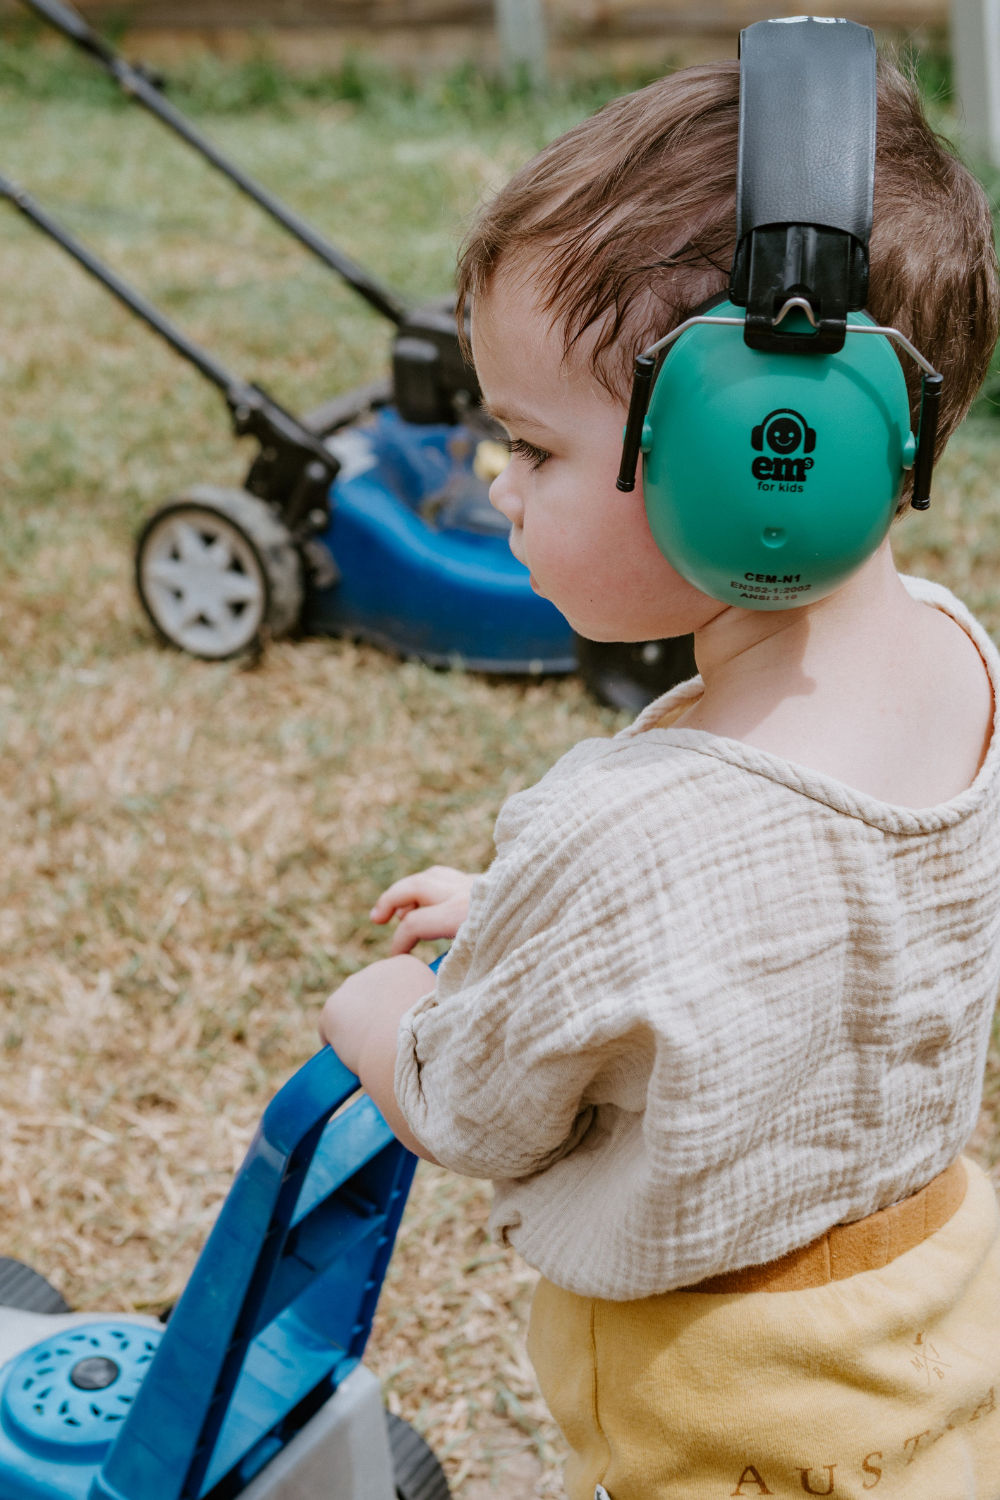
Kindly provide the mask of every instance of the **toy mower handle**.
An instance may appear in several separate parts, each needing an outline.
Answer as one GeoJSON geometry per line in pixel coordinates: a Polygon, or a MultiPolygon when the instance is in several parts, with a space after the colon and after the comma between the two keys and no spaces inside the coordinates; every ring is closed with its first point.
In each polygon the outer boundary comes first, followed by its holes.
{"type": "Polygon", "coordinates": [[[325,1046],[299,1069],[278,1093],[267,1107],[261,1122],[260,1132],[271,1146],[289,1158],[305,1143],[310,1133],[360,1087],[359,1078],[348,1070],[329,1046],[325,1046]]]}
{"type": "Polygon", "coordinates": [[[325,1399],[361,1358],[417,1161],[395,1138],[367,1095],[341,1110],[359,1089],[359,1081],[327,1046],[301,1067],[270,1103],[118,1437],[90,1491],[91,1500],[198,1500],[228,1475],[237,1482],[233,1494],[289,1439],[286,1421],[306,1400],[325,1399]]]}
{"type": "Polygon", "coordinates": [[[91,1500],[186,1499],[200,1495],[235,1390],[281,1262],[306,1174],[328,1117],[356,1092],[359,1083],[328,1047],[308,1061],[271,1102],[184,1292],[171,1317],[157,1353],[122,1430],[92,1490],[91,1500]]]}

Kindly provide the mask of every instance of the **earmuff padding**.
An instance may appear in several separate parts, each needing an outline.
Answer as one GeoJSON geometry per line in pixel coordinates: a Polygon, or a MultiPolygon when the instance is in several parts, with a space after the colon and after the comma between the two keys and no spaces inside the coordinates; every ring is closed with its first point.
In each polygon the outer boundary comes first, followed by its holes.
{"type": "Polygon", "coordinates": [[[739,159],[736,211],[738,243],[759,226],[809,224],[844,231],[866,246],[871,234],[876,131],[876,48],[870,28],[836,18],[779,17],[755,23],[741,32],[739,159]]]}

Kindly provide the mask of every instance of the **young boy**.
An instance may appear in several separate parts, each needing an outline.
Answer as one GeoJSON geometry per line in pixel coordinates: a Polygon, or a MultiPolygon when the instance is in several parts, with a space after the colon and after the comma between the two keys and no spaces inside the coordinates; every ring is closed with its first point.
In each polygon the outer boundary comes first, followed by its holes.
{"type": "MultiPolygon", "coordinates": [[[[1000,977],[1000,740],[994,724],[1000,660],[986,633],[945,589],[896,574],[888,541],[829,598],[774,614],[723,606],[683,581],[653,544],[641,496],[615,490],[632,359],[725,286],[734,248],[739,76],[735,63],[688,69],[611,105],[542,152],[484,210],[463,252],[459,292],[473,299],[473,354],[488,406],[510,431],[512,460],[491,491],[536,586],[589,639],[638,640],[694,632],[700,676],[661,698],[615,739],[584,741],[499,815],[494,865],[478,878],[439,868],[397,883],[376,904],[375,921],[402,915],[390,958],[352,977],[326,1004],[321,1029],[411,1148],[459,1172],[495,1180],[493,1230],[541,1271],[528,1341],[544,1392],[572,1450],[566,1485],[572,1500],[705,1500],[722,1496],[889,1495],[904,1500],[996,1500],[1000,1493],[1000,1216],[988,1179],[960,1154],[977,1120],[987,1040],[1000,977]],[[408,950],[428,936],[456,939],[437,980],[408,950]]],[[[880,324],[900,327],[945,376],[944,437],[968,409],[996,339],[998,296],[989,209],[975,181],[929,130],[911,89],[891,67],[881,66],[869,309],[880,324]]]]}

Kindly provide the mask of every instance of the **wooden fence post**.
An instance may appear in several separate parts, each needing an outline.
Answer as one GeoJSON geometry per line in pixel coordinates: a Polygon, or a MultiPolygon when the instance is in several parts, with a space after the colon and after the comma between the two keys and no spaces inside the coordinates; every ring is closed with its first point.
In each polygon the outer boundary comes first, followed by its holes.
{"type": "Polygon", "coordinates": [[[1000,0],[951,0],[951,31],[954,74],[965,142],[971,155],[1000,168],[1000,0]]]}
{"type": "Polygon", "coordinates": [[[496,29],[503,73],[508,83],[515,83],[525,75],[534,89],[543,88],[547,80],[547,41],[543,0],[494,0],[496,29]]]}

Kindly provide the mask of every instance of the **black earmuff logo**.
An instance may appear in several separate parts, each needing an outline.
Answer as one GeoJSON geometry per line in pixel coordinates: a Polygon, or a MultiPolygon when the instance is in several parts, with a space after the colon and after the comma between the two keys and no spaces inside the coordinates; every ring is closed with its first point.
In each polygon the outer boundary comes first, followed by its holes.
{"type": "Polygon", "coordinates": [[[791,409],[776,409],[768,414],[761,423],[753,427],[751,434],[751,446],[761,456],[753,459],[751,471],[760,489],[801,490],[808,472],[814,465],[814,459],[808,456],[815,450],[816,434],[800,413],[791,409]]]}

